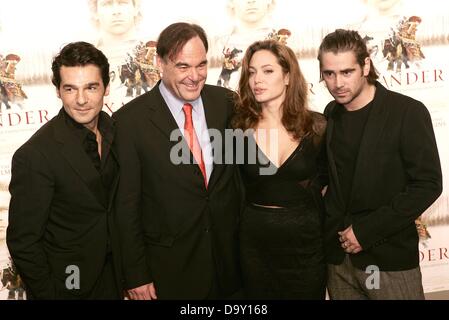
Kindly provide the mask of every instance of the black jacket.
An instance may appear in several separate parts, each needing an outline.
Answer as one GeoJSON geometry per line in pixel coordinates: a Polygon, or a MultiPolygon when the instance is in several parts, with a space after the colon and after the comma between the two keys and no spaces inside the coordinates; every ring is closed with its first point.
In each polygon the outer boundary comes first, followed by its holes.
{"type": "MultiPolygon", "coordinates": [[[[119,179],[117,173],[109,189],[104,188],[100,175],[86,153],[78,136],[67,127],[62,108],[60,113],[37,131],[28,141],[15,152],[12,162],[12,177],[10,185],[11,199],[9,210],[9,223],[7,231],[7,244],[12,258],[26,286],[28,297],[40,299],[79,299],[88,297],[102,271],[108,249],[108,228],[117,273],[119,273],[118,245],[115,236],[115,227],[112,223],[113,200],[119,179]],[[69,266],[79,267],[80,279],[80,290],[67,290],[66,280],[73,271],[69,266]]],[[[109,156],[116,158],[115,151],[112,147],[109,156]]]]}
{"type": "MultiPolygon", "coordinates": [[[[201,172],[196,164],[174,164],[170,158],[170,153],[178,141],[170,141],[171,131],[179,129],[156,84],[151,91],[133,100],[114,114],[117,126],[117,143],[122,171],[117,200],[117,223],[120,228],[120,238],[123,250],[123,262],[126,285],[128,289],[137,287],[146,283],[154,282],[158,299],[202,299],[207,297],[213,280],[217,281],[224,294],[231,294],[240,288],[240,277],[237,256],[237,236],[238,216],[241,205],[240,187],[237,177],[237,169],[236,165],[215,164],[206,190],[201,172]]],[[[201,94],[208,128],[218,130],[224,138],[224,131],[228,126],[233,109],[230,91],[222,88],[206,85],[201,94]]]]}
{"type": "Polygon", "coordinates": [[[414,221],[438,198],[442,191],[442,176],[440,162],[431,119],[428,111],[422,103],[404,95],[387,90],[380,83],[376,83],[376,91],[371,111],[362,138],[357,159],[349,202],[345,204],[342,197],[335,164],[330,144],[333,134],[333,120],[335,109],[344,107],[333,102],[329,103],[324,112],[328,120],[326,143],[322,153],[320,181],[322,185],[329,184],[325,199],[326,212],[325,223],[325,244],[328,263],[341,264],[345,254],[340,245],[337,232],[342,231],[351,225],[363,251],[355,255],[350,254],[352,263],[357,267],[364,270],[368,265],[376,265],[383,271],[395,271],[411,269],[419,266],[418,237],[414,221]]]}

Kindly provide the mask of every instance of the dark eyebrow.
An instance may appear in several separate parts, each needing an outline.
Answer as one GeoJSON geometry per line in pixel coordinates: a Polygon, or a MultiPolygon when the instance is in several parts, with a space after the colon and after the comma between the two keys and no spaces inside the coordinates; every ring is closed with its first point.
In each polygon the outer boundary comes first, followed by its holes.
{"type": "MultiPolygon", "coordinates": [[[[175,67],[189,67],[192,66],[184,62],[179,62],[175,64],[175,67]]],[[[198,64],[198,66],[200,65],[207,64],[208,60],[207,62],[207,59],[206,59],[202,61],[198,64]]]]}
{"type": "MultiPolygon", "coordinates": [[[[77,89],[79,88],[75,85],[71,84],[65,84],[61,87],[66,88],[70,88],[77,89]]],[[[96,86],[100,86],[100,83],[98,82],[91,82],[86,84],[86,87],[96,86]]]]}
{"type": "Polygon", "coordinates": [[[354,68],[349,68],[339,71],[344,73],[345,72],[349,72],[357,70],[354,68]]]}

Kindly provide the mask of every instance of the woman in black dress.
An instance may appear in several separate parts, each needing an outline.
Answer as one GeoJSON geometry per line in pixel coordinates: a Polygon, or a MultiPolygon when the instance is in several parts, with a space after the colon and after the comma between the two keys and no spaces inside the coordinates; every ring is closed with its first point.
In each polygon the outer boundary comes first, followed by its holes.
{"type": "Polygon", "coordinates": [[[321,229],[323,210],[320,187],[316,181],[318,152],[321,145],[326,123],[323,115],[308,110],[307,105],[308,86],[301,72],[295,55],[291,49],[273,40],[254,42],[246,51],[243,61],[233,126],[244,131],[244,149],[245,161],[240,167],[246,193],[246,206],[241,218],[240,240],[242,269],[246,294],[250,299],[324,299],[326,274],[321,229]]]}

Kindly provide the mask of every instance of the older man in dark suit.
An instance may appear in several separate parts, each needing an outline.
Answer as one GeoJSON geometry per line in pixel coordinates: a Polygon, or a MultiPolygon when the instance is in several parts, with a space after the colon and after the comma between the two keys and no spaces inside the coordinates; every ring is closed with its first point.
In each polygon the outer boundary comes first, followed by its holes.
{"type": "Polygon", "coordinates": [[[185,23],[176,23],[169,26],[160,34],[157,45],[158,61],[162,79],[153,90],[137,98],[119,110],[115,115],[117,122],[117,143],[122,170],[117,200],[117,220],[120,227],[120,238],[123,250],[123,263],[126,286],[131,299],[193,299],[224,298],[236,292],[240,285],[237,256],[237,225],[241,199],[236,167],[213,158],[211,141],[212,129],[223,137],[232,114],[233,106],[230,91],[223,88],[205,85],[207,73],[207,39],[202,27],[185,23]],[[179,161],[174,150],[183,145],[184,154],[193,161],[179,161]],[[180,139],[174,139],[177,131],[180,139]]]}

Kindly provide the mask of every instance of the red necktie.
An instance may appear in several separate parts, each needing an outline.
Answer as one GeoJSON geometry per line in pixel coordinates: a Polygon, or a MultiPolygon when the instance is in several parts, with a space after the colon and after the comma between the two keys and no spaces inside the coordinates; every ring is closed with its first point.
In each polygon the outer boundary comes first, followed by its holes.
{"type": "Polygon", "coordinates": [[[192,105],[188,103],[184,103],[183,109],[185,116],[184,135],[188,145],[202,173],[204,178],[204,182],[207,189],[207,176],[205,166],[203,159],[202,152],[193,124],[192,115],[192,105]]]}

